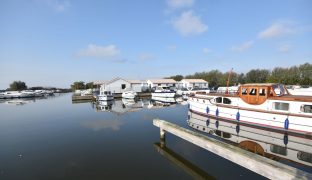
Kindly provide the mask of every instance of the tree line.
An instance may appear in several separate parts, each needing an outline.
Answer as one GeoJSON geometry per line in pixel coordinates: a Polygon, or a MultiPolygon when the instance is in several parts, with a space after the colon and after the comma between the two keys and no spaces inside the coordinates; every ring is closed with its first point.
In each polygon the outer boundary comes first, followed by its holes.
{"type": "Polygon", "coordinates": [[[52,90],[58,90],[60,92],[68,92],[71,90],[64,88],[59,88],[51,87],[47,88],[40,86],[31,87],[27,87],[26,83],[22,81],[14,81],[8,86],[10,87],[5,90],[8,91],[14,91],[31,90],[41,90],[45,89],[52,90]]]}
{"type": "Polygon", "coordinates": [[[74,82],[72,85],[71,83],[71,87],[72,91],[84,89],[92,89],[94,87],[93,82],[86,83],[82,81],[78,81],[74,82]]]}
{"type": "Polygon", "coordinates": [[[312,64],[306,63],[298,66],[294,66],[287,68],[280,67],[276,67],[272,70],[264,69],[253,69],[246,73],[242,73],[230,72],[222,73],[221,71],[217,70],[213,70],[206,72],[207,71],[201,72],[197,72],[192,75],[185,75],[187,76],[178,75],[167,77],[174,79],[178,81],[182,80],[183,78],[188,79],[203,79],[209,82],[209,86],[212,87],[226,86],[228,78],[230,73],[230,79],[229,86],[248,83],[281,83],[287,85],[293,85],[312,86],[312,64]]]}

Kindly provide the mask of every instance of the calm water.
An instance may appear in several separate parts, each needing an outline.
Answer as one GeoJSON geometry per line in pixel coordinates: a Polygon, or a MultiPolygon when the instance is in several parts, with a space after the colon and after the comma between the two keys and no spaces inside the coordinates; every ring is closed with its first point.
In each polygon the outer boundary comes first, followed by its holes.
{"type": "Polygon", "coordinates": [[[157,118],[166,120],[187,128],[188,109],[186,105],[178,104],[157,109],[156,103],[150,103],[147,99],[131,106],[131,102],[125,105],[121,100],[115,102],[107,108],[105,104],[101,106],[96,106],[91,103],[84,103],[72,104],[70,93],[51,98],[25,102],[0,102],[0,180],[13,179],[133,179],[194,179],[190,172],[197,172],[199,177],[225,179],[262,179],[264,178],[250,171],[180,139],[172,135],[167,135],[166,148],[159,150],[159,129],[152,125],[152,119],[157,118]],[[110,110],[105,112],[105,108],[110,110]]]}

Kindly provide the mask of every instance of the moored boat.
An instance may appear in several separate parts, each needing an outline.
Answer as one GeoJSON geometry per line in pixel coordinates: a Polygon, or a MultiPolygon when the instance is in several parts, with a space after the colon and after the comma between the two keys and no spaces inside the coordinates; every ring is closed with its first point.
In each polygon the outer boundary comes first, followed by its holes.
{"type": "Polygon", "coordinates": [[[199,96],[196,95],[188,99],[190,111],[199,114],[203,115],[209,118],[232,122],[239,122],[245,124],[263,127],[291,133],[291,132],[304,134],[310,136],[312,135],[312,96],[299,96],[291,95],[283,85],[280,84],[260,83],[258,84],[249,84],[241,85],[236,93],[232,94],[211,93],[199,96]]]}
{"type": "Polygon", "coordinates": [[[155,90],[151,93],[152,95],[152,97],[164,97],[171,98],[175,97],[176,92],[172,90],[169,89],[171,88],[164,86],[157,86],[155,90]]]}
{"type": "Polygon", "coordinates": [[[24,98],[35,97],[35,94],[33,93],[21,91],[7,91],[0,93],[0,99],[5,99],[20,98],[24,98]]]}
{"type": "Polygon", "coordinates": [[[109,101],[114,99],[114,97],[110,90],[107,90],[104,86],[103,84],[100,88],[100,92],[98,96],[97,94],[97,100],[102,101],[109,101]]]}
{"type": "Polygon", "coordinates": [[[124,91],[122,94],[122,98],[131,99],[133,99],[137,97],[137,93],[135,91],[129,90],[128,91],[124,91]]]}

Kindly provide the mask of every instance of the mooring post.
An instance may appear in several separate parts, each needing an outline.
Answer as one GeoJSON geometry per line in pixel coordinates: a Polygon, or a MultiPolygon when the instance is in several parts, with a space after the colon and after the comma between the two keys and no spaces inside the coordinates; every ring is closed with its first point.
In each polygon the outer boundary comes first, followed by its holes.
{"type": "Polygon", "coordinates": [[[165,129],[164,131],[161,127],[160,130],[160,139],[163,141],[165,141],[165,129]]]}

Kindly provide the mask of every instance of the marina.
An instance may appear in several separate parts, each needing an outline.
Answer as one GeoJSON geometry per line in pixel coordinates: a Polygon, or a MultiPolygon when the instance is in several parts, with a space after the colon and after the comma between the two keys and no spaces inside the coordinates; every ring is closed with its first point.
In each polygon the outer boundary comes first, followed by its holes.
{"type": "MultiPolygon", "coordinates": [[[[220,121],[217,129],[215,121],[211,120],[207,127],[206,117],[191,112],[188,107],[188,103],[180,97],[158,101],[149,98],[133,100],[129,99],[115,99],[111,101],[98,101],[71,104],[72,93],[37,100],[23,103],[6,103],[11,100],[0,100],[1,115],[0,126],[0,139],[4,148],[0,148],[0,175],[1,179],[19,179],[23,177],[27,179],[50,177],[79,177],[86,177],[96,179],[103,177],[120,179],[129,177],[141,179],[148,176],[149,179],[170,178],[188,179],[197,178],[226,178],[263,179],[263,176],[222,158],[209,152],[186,141],[172,135],[166,135],[165,143],[159,137],[159,129],[153,126],[153,119],[165,119],[170,122],[193,132],[197,131],[206,133],[200,136],[211,137],[226,144],[230,144],[226,138],[226,132],[237,135],[232,135],[233,142],[239,143],[235,138],[245,138],[249,137],[260,142],[265,141],[259,137],[260,131],[251,130],[240,125],[239,136],[235,128],[220,121]],[[223,173],[223,168],[227,168],[227,174],[223,173]],[[136,169],[140,169],[144,172],[136,173],[136,169]],[[35,169],[40,169],[40,174],[36,173],[35,169]],[[219,137],[218,129],[223,132],[219,137]],[[14,110],[16,114],[10,114],[14,110]]],[[[287,156],[275,155],[274,164],[278,162],[307,173],[312,173],[312,163],[309,159],[309,155],[302,153],[301,157],[307,157],[306,161],[291,160],[294,153],[309,151],[310,138],[303,142],[298,141],[298,137],[288,135],[287,156]]],[[[278,145],[284,147],[284,134],[277,135],[275,141],[278,145]]],[[[247,152],[242,146],[241,152],[247,152]]],[[[263,159],[258,159],[259,163],[263,163],[263,159]]],[[[261,154],[261,151],[256,151],[255,154],[261,154]]],[[[264,156],[270,160],[272,156],[264,156]]]]}

